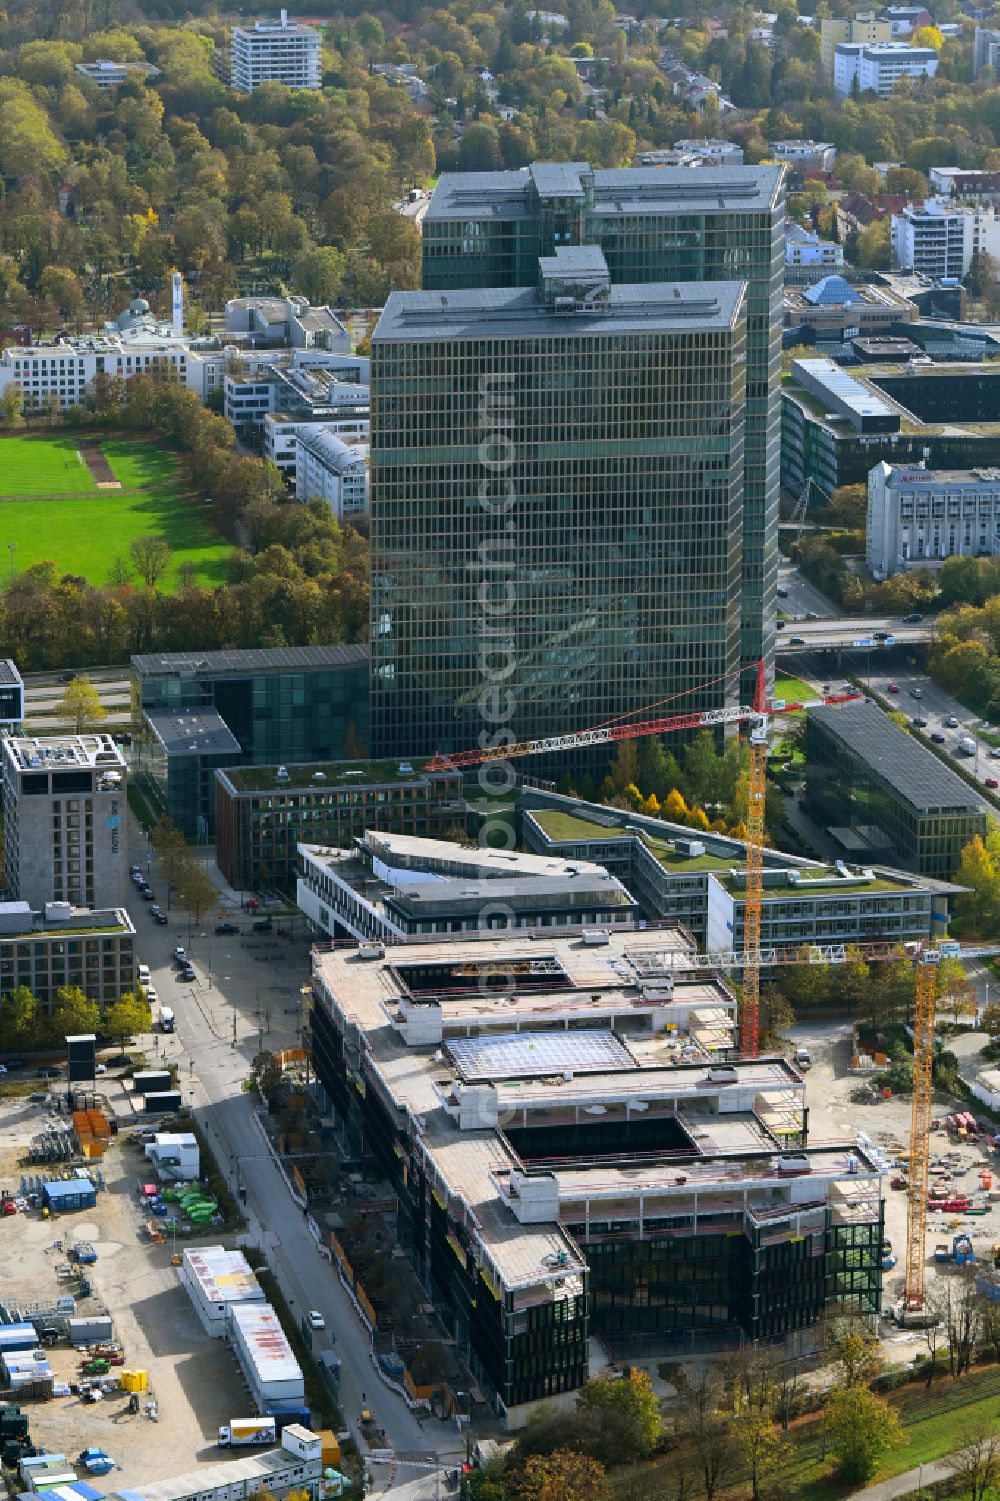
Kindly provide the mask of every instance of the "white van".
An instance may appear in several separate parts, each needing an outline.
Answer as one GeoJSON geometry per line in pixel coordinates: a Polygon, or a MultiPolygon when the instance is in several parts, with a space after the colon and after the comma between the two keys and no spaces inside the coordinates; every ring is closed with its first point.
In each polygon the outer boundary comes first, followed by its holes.
{"type": "Polygon", "coordinates": [[[151,980],[151,973],[148,965],[141,963],[137,967],[137,982],[144,988],[148,988],[151,980]]]}

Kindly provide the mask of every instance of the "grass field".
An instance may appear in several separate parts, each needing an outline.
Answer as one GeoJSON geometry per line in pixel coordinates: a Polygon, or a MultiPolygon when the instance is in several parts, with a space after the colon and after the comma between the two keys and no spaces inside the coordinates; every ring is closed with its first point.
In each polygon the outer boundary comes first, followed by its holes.
{"type": "Polygon", "coordinates": [[[183,488],[175,456],[147,444],[116,438],[103,439],[102,448],[122,490],[96,491],[88,469],[76,462],[74,440],[61,438],[0,439],[0,494],[22,497],[0,501],[0,544],[16,542],[15,567],[19,570],[47,558],[54,561],[59,571],[84,575],[93,585],[105,585],[116,557],[128,558],[130,542],[141,536],[161,535],[172,548],[172,562],[160,587],[169,592],[177,586],[180,565],[193,563],[200,584],[209,588],[224,581],[226,559],[232,550],[215,528],[206,508],[183,488]],[[59,492],[93,490],[93,498],[34,499],[30,498],[59,492]],[[52,481],[55,475],[69,476],[61,486],[52,481]],[[73,455],[72,468],[67,463],[67,455],[73,455]]]}
{"type": "MultiPolygon", "coordinates": [[[[903,1440],[883,1462],[876,1479],[888,1479],[956,1450],[980,1424],[995,1432],[1000,1418],[1000,1371],[995,1365],[976,1370],[958,1382],[940,1374],[929,1392],[921,1385],[910,1385],[893,1394],[890,1400],[898,1410],[903,1426],[903,1440]]],[[[817,1417],[792,1426],[790,1454],[764,1488],[767,1497],[782,1501],[843,1501],[858,1488],[835,1481],[830,1460],[824,1458],[823,1426],[817,1417]]],[[[666,1454],[644,1465],[622,1467],[611,1472],[608,1488],[610,1501],[651,1501],[670,1493],[666,1481],[677,1454],[666,1454]]],[[[750,1491],[746,1478],[736,1481],[742,1467],[737,1463],[736,1471],[719,1490],[720,1501],[747,1501],[750,1491]]]]}
{"type": "Polygon", "coordinates": [[[96,492],[96,485],[87,466],[79,459],[77,442],[74,438],[59,437],[19,438],[3,438],[0,448],[0,495],[22,496],[79,492],[96,492]]]}

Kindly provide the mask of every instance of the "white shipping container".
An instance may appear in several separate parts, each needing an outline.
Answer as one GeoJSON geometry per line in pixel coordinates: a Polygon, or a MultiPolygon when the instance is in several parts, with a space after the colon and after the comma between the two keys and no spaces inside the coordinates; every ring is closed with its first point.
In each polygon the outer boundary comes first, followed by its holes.
{"type": "Polygon", "coordinates": [[[265,1303],[240,1303],[229,1307],[227,1315],[229,1337],[248,1381],[254,1401],[262,1409],[272,1402],[304,1401],[304,1382],[302,1373],[273,1308],[265,1303]]]}

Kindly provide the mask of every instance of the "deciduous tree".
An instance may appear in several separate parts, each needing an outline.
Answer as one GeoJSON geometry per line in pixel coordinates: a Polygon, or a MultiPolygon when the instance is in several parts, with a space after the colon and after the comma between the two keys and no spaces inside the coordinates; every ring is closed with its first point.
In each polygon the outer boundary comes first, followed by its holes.
{"type": "Polygon", "coordinates": [[[97,729],[107,719],[107,711],[88,675],[82,674],[71,681],[56,706],[56,716],[71,721],[77,734],[97,729]]]}
{"type": "Polygon", "coordinates": [[[838,1478],[847,1483],[863,1484],[872,1478],[886,1454],[902,1440],[902,1427],[897,1413],[884,1399],[871,1392],[864,1383],[837,1386],[828,1398],[825,1411],[825,1421],[838,1478]]]}

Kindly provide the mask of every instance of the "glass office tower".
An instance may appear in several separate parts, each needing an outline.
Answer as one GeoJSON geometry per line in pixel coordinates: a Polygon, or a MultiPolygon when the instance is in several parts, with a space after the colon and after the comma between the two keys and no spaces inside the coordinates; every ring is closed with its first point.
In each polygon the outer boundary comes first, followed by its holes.
{"type": "Polygon", "coordinates": [[[734,703],[738,689],[747,304],[744,283],[611,285],[603,255],[597,247],[561,248],[536,262],[536,287],[392,294],[372,340],[372,738],[376,755],[411,755],[583,729],[668,698],[679,712],[734,703]]]}
{"type": "Polygon", "coordinates": [[[545,163],[515,171],[442,175],[423,221],[423,286],[428,289],[531,286],[536,259],[560,246],[597,245],[604,251],[612,283],[703,282],[738,279],[747,282],[747,345],[741,659],[745,667],[744,692],[752,686],[757,660],[764,659],[770,681],[774,662],[780,447],[780,370],[784,233],[784,169],[779,166],[712,168],[591,169],[587,163],[545,163]]]}

